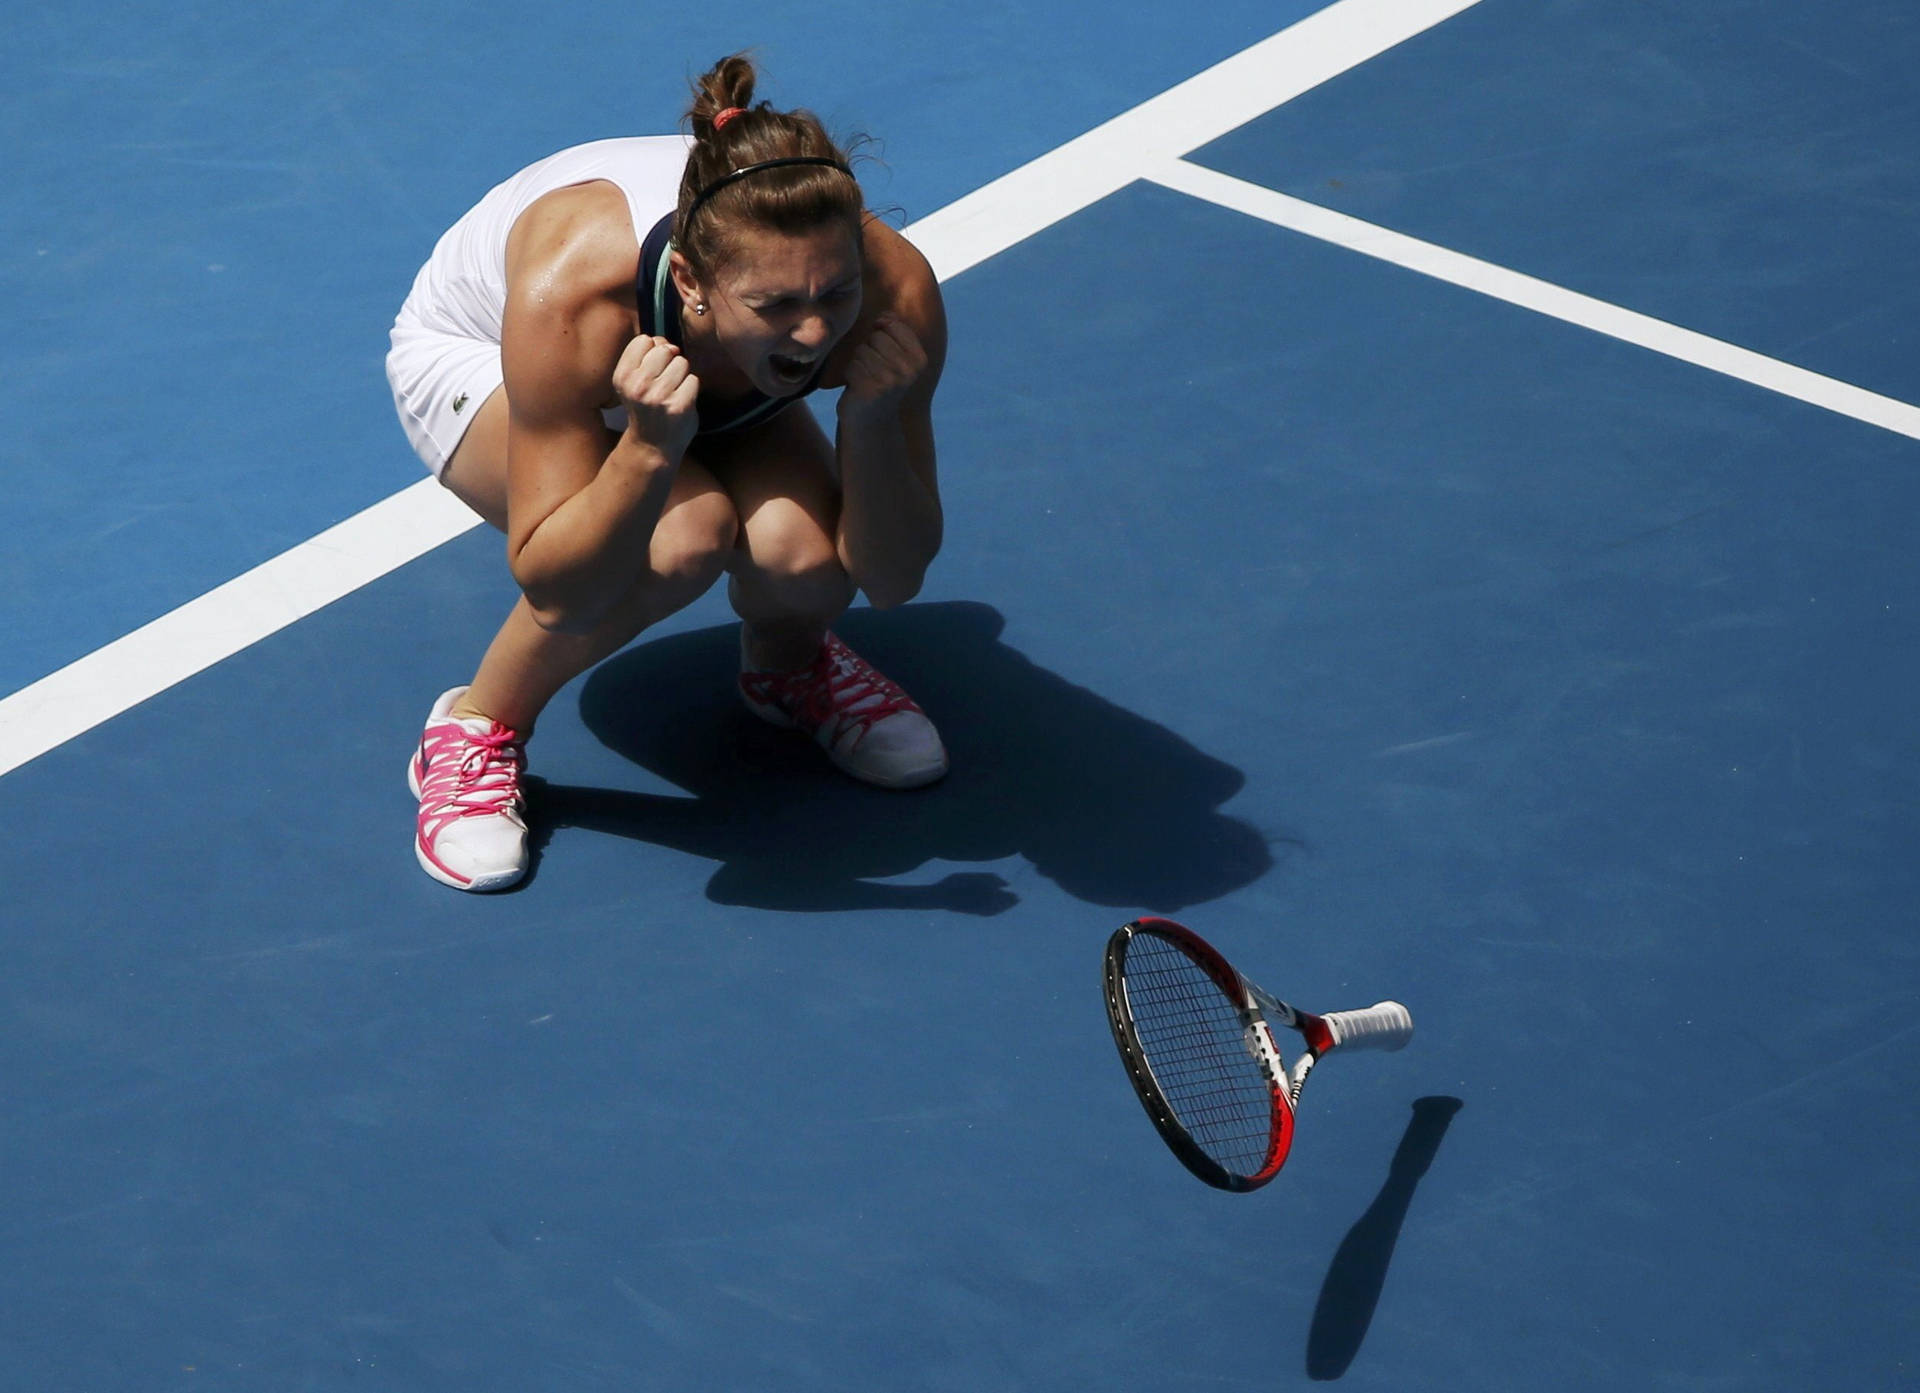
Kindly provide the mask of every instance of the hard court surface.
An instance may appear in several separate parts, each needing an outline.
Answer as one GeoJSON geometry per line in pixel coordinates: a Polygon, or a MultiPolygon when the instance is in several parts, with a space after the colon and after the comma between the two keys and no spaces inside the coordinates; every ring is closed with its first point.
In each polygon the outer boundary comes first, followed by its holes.
{"type": "Polygon", "coordinates": [[[707,6],[659,20],[594,2],[536,23],[524,7],[173,7],[127,0],[78,25],[55,10],[22,12],[0,57],[0,120],[14,175],[0,192],[0,751],[0,1388],[27,1390],[1267,1390],[1727,1390],[1920,1387],[1916,682],[1920,677],[1920,279],[1920,13],[1904,0],[1540,0],[1229,0],[1209,7],[707,6]],[[432,697],[466,678],[512,595],[497,538],[434,505],[401,434],[380,371],[390,317],[437,234],[497,178],[576,140],[673,128],[690,71],[752,44],[775,97],[882,140],[865,185],[943,269],[954,343],[937,410],[948,544],[915,604],[849,614],[841,631],[939,720],[955,762],[944,785],[904,797],[853,786],[731,700],[734,631],[717,592],[566,690],[531,745],[537,863],[514,894],[458,896],[414,866],[403,763],[432,697]],[[1288,1170],[1254,1196],[1216,1194],[1181,1171],[1134,1103],[1108,1037],[1097,979],[1106,934],[1143,911],[1186,920],[1275,992],[1324,1009],[1398,996],[1419,1022],[1405,1053],[1332,1059],[1314,1078],[1288,1170]]]}

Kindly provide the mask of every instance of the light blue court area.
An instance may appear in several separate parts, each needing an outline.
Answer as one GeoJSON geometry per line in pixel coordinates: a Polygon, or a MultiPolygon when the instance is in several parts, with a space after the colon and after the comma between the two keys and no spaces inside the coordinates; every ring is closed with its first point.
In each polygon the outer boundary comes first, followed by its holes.
{"type": "MultiPolygon", "coordinates": [[[[849,615],[841,631],[929,708],[954,754],[947,781],[909,796],[858,788],[732,701],[729,611],[712,595],[562,692],[532,743],[535,872],[510,895],[460,897],[414,866],[403,762],[432,697],[466,676],[512,595],[496,535],[472,531],[6,775],[0,994],[0,1350],[19,1387],[98,1390],[1293,1389],[1895,1389],[1916,1383],[1915,798],[1920,445],[1907,436],[1142,181],[949,280],[954,343],[938,409],[948,545],[917,603],[849,615]],[[1120,1071],[1099,1002],[1099,952],[1114,926],[1144,911],[1186,920],[1271,990],[1314,1008],[1407,1001],[1418,1033],[1402,1054],[1331,1059],[1313,1075],[1288,1169],[1250,1197],[1204,1189],[1161,1146],[1120,1071]]],[[[1518,151],[1578,88],[1554,63],[1619,51],[1677,86],[1776,73],[1753,54],[1761,7],[1742,7],[1712,51],[1671,7],[1533,12],[1489,0],[1199,153],[1200,163],[1605,298],[1639,275],[1628,240],[1534,223],[1522,181],[1482,190],[1501,212],[1473,225],[1445,181],[1408,178],[1350,205],[1326,181],[1442,140],[1474,85],[1463,52],[1508,53],[1507,113],[1480,121],[1518,151]]],[[[1621,302],[1764,351],[1819,344],[1793,360],[1911,402],[1911,365],[1809,290],[1740,339],[1739,297],[1680,279],[1621,302]]],[[[312,309],[351,475],[370,501],[413,477],[377,377],[375,299],[376,274],[339,263],[362,287],[312,309]]],[[[1058,97],[1124,108],[1212,60],[1128,36],[1058,97]]],[[[100,572],[74,633],[115,634],[133,593],[194,595],[203,578],[108,563],[104,533],[67,534],[100,572]]],[[[1636,195],[1707,242],[1745,221],[1746,204],[1652,181],[1636,195]]],[[[1566,193],[1631,187],[1617,145],[1596,136],[1559,157],[1566,193]]],[[[1728,163],[1789,178],[1794,138],[1727,118],[1728,163]]],[[[233,512],[282,508],[287,538],[316,499],[275,497],[221,444],[233,512]]],[[[1015,163],[1065,140],[984,105],[976,138],[1015,163]]],[[[1873,306],[1890,297],[1841,274],[1859,240],[1792,263],[1873,306]]],[[[487,122],[560,125],[566,94],[488,106],[487,122]]],[[[1220,57],[1272,31],[1236,11],[1207,34],[1220,57]]],[[[917,204],[968,192],[894,154],[917,204]]],[[[851,104],[863,82],[809,49],[806,69],[851,104]]],[[[899,37],[932,76],[954,29],[899,37]]],[[[377,217],[382,276],[417,243],[377,217]]],[[[61,400],[21,418],[57,456],[61,400]]],[[[1866,73],[1917,37],[1887,19],[1866,73]]],[[[181,422],[213,415],[177,363],[181,422]]],[[[245,352],[206,346],[209,376],[240,373],[245,352]]],[[[393,167],[451,198],[412,148],[393,167]]],[[[1773,237],[1819,240],[1775,210],[1773,237]]]]}

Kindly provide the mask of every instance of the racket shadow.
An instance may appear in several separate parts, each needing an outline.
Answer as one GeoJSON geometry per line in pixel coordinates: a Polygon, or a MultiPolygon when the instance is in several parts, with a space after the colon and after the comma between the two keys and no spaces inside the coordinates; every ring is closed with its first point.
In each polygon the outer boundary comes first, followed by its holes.
{"type": "Polygon", "coordinates": [[[1432,1163],[1452,1119],[1464,1104],[1459,1098],[1436,1096],[1415,1100],[1412,1117],[1394,1154],[1387,1180],[1377,1197],[1341,1242],[1323,1282],[1310,1328],[1306,1360],[1308,1377],[1322,1382],[1343,1377],[1363,1342],[1378,1303],[1397,1238],[1419,1182],[1432,1163]]]}
{"type": "Polygon", "coordinates": [[[1217,898],[1264,875],[1274,864],[1274,845],[1291,845],[1218,811],[1245,783],[1241,772],[1159,726],[1047,671],[999,641],[1004,619],[985,604],[945,602],[847,614],[836,628],[853,647],[907,687],[941,726],[953,771],[933,788],[901,793],[865,787],[835,772],[812,743],[759,721],[732,696],[738,638],[732,624],[642,642],[601,665],[581,688],[580,709],[587,728],[608,747],[688,794],[682,797],[546,784],[531,789],[542,844],[562,828],[587,828],[662,845],[718,862],[707,895],[722,904],[813,912],[900,906],[991,916],[1019,902],[999,875],[964,871],[925,884],[889,883],[932,862],[993,862],[1018,854],[1069,894],[1091,904],[1168,912],[1217,898]]]}

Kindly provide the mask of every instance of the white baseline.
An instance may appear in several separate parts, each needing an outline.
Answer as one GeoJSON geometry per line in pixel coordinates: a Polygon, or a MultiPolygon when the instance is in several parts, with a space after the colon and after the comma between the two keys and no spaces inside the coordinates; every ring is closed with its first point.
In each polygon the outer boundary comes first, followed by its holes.
{"type": "MultiPolygon", "coordinates": [[[[905,229],[945,281],[1134,182],[1144,169],[1189,152],[1474,5],[1479,0],[1342,0],[975,191],[905,229]]],[[[349,519],[0,701],[0,776],[19,767],[477,526],[478,519],[432,480],[422,480],[349,519]]]]}
{"type": "Polygon", "coordinates": [[[1174,190],[1385,262],[1585,328],[1911,438],[1920,439],[1920,408],[1765,356],[1710,337],[1360,220],[1172,156],[1141,166],[1142,177],[1174,190]]]}

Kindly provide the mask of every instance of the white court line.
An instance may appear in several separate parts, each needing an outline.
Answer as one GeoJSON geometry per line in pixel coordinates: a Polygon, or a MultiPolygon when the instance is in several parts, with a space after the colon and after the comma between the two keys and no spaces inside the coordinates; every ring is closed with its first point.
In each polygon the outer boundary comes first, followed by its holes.
{"type": "Polygon", "coordinates": [[[0,701],[0,776],[367,584],[472,528],[480,519],[435,481],[428,477],[0,701]]]}
{"type": "Polygon", "coordinates": [[[1137,181],[1145,167],[1188,153],[1480,2],[1475,0],[1341,0],[935,212],[906,230],[943,281],[1137,181]]]}
{"type": "MultiPolygon", "coordinates": [[[[1181,156],[1479,2],[1475,0],[1341,0],[905,228],[944,281],[1136,181],[1144,162],[1181,156]]],[[[0,776],[419,557],[477,525],[478,519],[432,481],[424,480],[0,701],[0,776]]]]}
{"type": "Polygon", "coordinates": [[[1920,439],[1920,407],[1874,393],[1677,326],[1348,216],[1171,156],[1141,168],[1141,176],[1170,189],[1348,249],[1585,328],[1911,438],[1920,439]]]}

